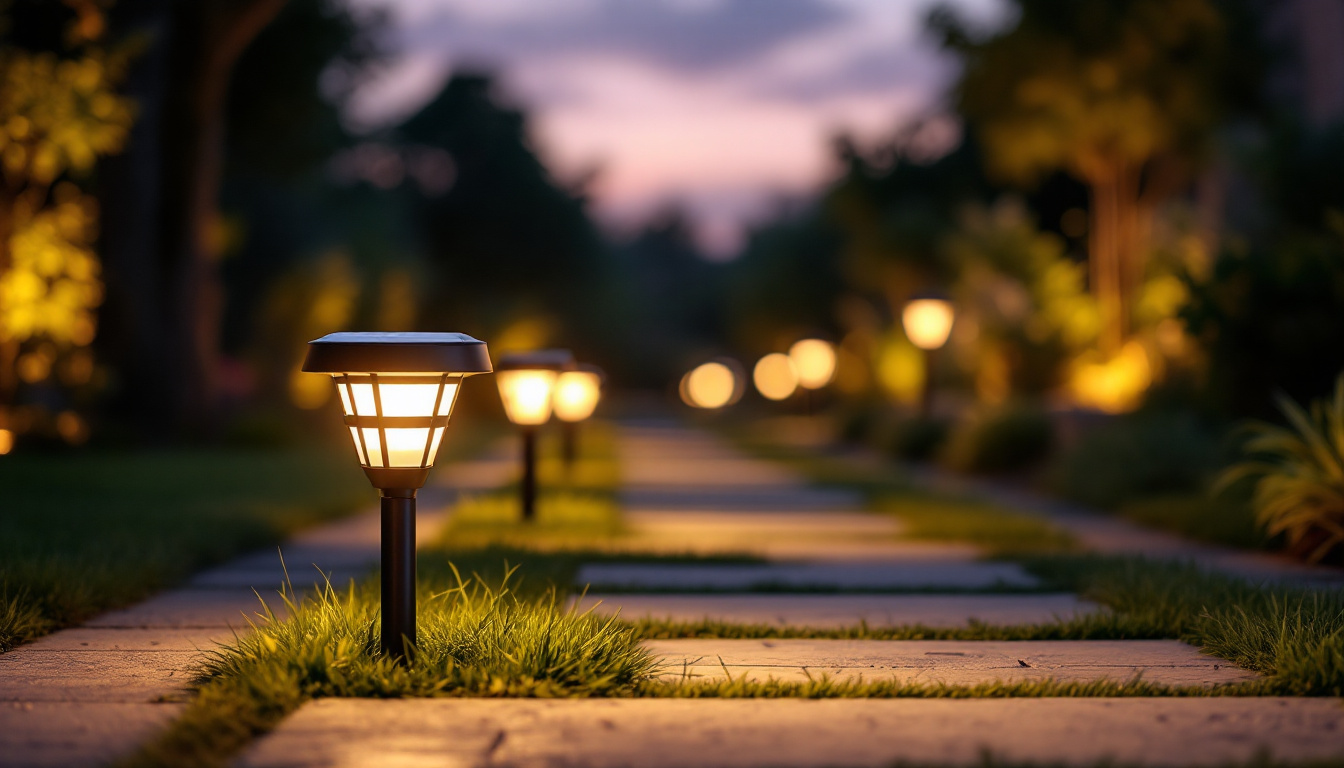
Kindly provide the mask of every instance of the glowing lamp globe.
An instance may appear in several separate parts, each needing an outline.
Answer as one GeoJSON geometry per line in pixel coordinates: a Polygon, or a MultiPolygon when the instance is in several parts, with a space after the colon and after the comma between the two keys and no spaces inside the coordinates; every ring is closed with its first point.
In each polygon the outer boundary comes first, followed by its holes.
{"type": "Polygon", "coordinates": [[[837,357],[834,347],[829,343],[820,339],[804,339],[795,343],[789,350],[788,357],[792,362],[798,378],[798,385],[806,389],[819,389],[827,385],[833,377],[836,369],[837,357]]]}
{"type": "Polygon", "coordinates": [[[601,398],[602,372],[594,366],[581,365],[574,370],[561,372],[557,378],[554,391],[553,404],[554,415],[563,422],[572,423],[585,420],[593,414],[601,398]]]}
{"type": "Polygon", "coordinates": [[[902,323],[907,336],[915,346],[928,351],[939,349],[947,342],[954,320],[954,310],[951,302],[940,298],[919,298],[909,302],[904,309],[902,315],[902,323]]]}
{"type": "Polygon", "coordinates": [[[414,489],[422,486],[435,460],[463,380],[470,375],[492,372],[486,343],[459,333],[333,333],[311,342],[302,371],[331,374],[338,392],[344,415],[359,461],[374,486],[381,489],[414,489]]]}
{"type": "Polygon", "coordinates": [[[768,399],[778,401],[787,399],[796,391],[798,384],[798,375],[789,356],[781,353],[772,353],[760,358],[753,371],[753,382],[762,396],[768,399]]]}
{"type": "Polygon", "coordinates": [[[538,426],[548,422],[552,414],[554,390],[560,373],[574,366],[573,355],[567,350],[544,350],[506,355],[501,358],[497,367],[496,379],[506,414],[510,421],[521,426],[538,426]]]}
{"type": "Polygon", "coordinates": [[[698,366],[684,376],[680,388],[680,393],[684,402],[693,407],[711,410],[721,408],[732,403],[738,393],[738,382],[733,370],[723,362],[711,361],[698,366]]]}

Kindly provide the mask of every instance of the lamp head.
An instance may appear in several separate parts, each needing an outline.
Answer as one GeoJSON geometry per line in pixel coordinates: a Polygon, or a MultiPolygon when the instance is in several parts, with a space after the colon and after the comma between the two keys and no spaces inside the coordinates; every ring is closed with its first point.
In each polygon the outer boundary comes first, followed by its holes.
{"type": "Polygon", "coordinates": [[[521,426],[538,426],[547,422],[552,412],[555,386],[560,373],[574,368],[574,360],[571,351],[560,349],[552,349],[521,353],[514,353],[502,356],[497,367],[497,382],[506,414],[510,421],[521,426]]]}
{"type": "Polygon", "coordinates": [[[361,464],[375,488],[413,490],[423,486],[438,451],[464,377],[493,371],[485,342],[460,333],[368,333],[346,332],[329,334],[310,343],[302,371],[330,374],[335,381],[346,421],[361,464]]]}
{"type": "Polygon", "coordinates": [[[601,369],[595,366],[580,363],[572,370],[564,371],[559,374],[556,382],[553,400],[554,415],[562,421],[571,423],[583,421],[591,416],[600,401],[604,375],[601,369]]]}
{"type": "Polygon", "coordinates": [[[834,346],[825,340],[813,338],[800,340],[791,346],[788,355],[797,372],[799,386],[808,389],[820,389],[828,384],[835,373],[837,358],[834,346]]]}

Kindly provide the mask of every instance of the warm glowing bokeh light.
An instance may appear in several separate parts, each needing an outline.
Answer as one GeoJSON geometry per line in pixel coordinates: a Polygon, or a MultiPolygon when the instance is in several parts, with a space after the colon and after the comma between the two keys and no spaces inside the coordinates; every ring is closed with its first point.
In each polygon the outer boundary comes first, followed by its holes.
{"type": "Polygon", "coordinates": [[[907,304],[902,314],[902,323],[907,336],[912,343],[924,350],[934,350],[943,346],[948,338],[954,321],[954,310],[951,302],[941,299],[926,298],[913,300],[907,304]]]}
{"type": "Polygon", "coordinates": [[[1074,366],[1069,381],[1069,391],[1079,405],[1095,408],[1106,413],[1121,413],[1133,410],[1139,405],[1152,382],[1152,370],[1148,355],[1142,344],[1136,341],[1131,341],[1125,345],[1115,357],[1103,362],[1081,361],[1074,366]]]}
{"type": "Polygon", "coordinates": [[[506,414],[512,423],[527,426],[543,425],[551,416],[553,404],[553,393],[558,376],[558,371],[541,369],[498,370],[495,375],[506,414]]]}
{"type": "Polygon", "coordinates": [[[708,409],[716,409],[727,405],[732,401],[737,388],[736,377],[728,366],[718,362],[707,362],[692,370],[683,380],[681,391],[683,399],[686,403],[694,407],[708,409]]]}
{"type": "Polygon", "coordinates": [[[753,381],[758,391],[768,399],[777,401],[787,399],[796,391],[798,384],[798,375],[789,356],[781,353],[772,353],[760,358],[753,371],[753,381]]]}
{"type": "Polygon", "coordinates": [[[460,384],[460,378],[431,373],[417,374],[344,374],[334,376],[344,413],[353,417],[378,417],[398,420],[415,419],[424,420],[424,426],[348,427],[361,463],[369,467],[415,468],[432,466],[443,437],[444,427],[429,427],[429,420],[436,416],[450,416],[460,384]],[[386,458],[382,437],[386,435],[386,458]]]}
{"type": "Polygon", "coordinates": [[[561,372],[555,386],[553,409],[556,417],[564,422],[578,422],[590,417],[598,404],[601,394],[601,375],[595,371],[583,370],[561,372]]]}
{"type": "Polygon", "coordinates": [[[818,389],[829,384],[836,371],[837,357],[833,345],[821,339],[804,339],[795,343],[789,350],[788,357],[792,362],[798,378],[798,385],[806,389],[818,389]]]}
{"type": "Polygon", "coordinates": [[[0,455],[6,455],[12,451],[14,443],[14,436],[13,432],[7,429],[0,429],[0,455]]]}

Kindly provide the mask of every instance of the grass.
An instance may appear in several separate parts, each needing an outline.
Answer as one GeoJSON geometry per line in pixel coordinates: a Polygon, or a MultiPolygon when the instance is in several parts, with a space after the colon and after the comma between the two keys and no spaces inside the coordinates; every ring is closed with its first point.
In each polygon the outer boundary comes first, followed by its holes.
{"type": "Polygon", "coordinates": [[[1043,518],[1025,514],[1018,514],[981,502],[912,491],[903,493],[885,493],[873,502],[874,509],[899,517],[904,525],[903,535],[910,539],[968,543],[982,548],[992,556],[999,557],[1070,551],[1076,546],[1072,536],[1043,518]]]}
{"type": "Polygon", "coordinates": [[[372,500],[366,483],[345,451],[307,449],[238,450],[200,449],[106,453],[20,454],[0,458],[0,498],[4,498],[4,513],[0,515],[0,651],[111,608],[129,604],[243,550],[277,542],[296,529],[350,512],[372,500]]]}
{"type": "Polygon", "coordinates": [[[1256,523],[1250,505],[1243,500],[1214,496],[1205,493],[1165,495],[1130,501],[1120,505],[1116,511],[1121,516],[1140,524],[1172,531],[1188,538],[1244,549],[1266,549],[1272,541],[1256,523]]]}
{"type": "Polygon", "coordinates": [[[210,655],[198,678],[199,692],[167,732],[141,749],[124,766],[222,766],[243,746],[306,701],[317,697],[496,696],[556,697],[630,695],[655,673],[656,661],[640,644],[633,630],[617,621],[563,609],[555,595],[521,599],[508,588],[508,576],[496,587],[481,578],[463,579],[454,572],[452,582],[421,581],[418,643],[409,666],[398,666],[379,652],[377,585],[368,583],[339,593],[329,585],[310,599],[296,601],[290,592],[282,597],[292,617],[278,621],[270,610],[253,632],[210,655]]]}

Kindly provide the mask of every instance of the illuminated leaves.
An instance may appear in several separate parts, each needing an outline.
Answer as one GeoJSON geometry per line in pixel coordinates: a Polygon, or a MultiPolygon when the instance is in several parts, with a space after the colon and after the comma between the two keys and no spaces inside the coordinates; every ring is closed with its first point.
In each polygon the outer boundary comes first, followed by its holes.
{"type": "Polygon", "coordinates": [[[97,225],[96,207],[91,199],[70,188],[63,201],[37,213],[18,227],[10,242],[10,268],[0,275],[0,339],[22,342],[38,336],[45,336],[58,343],[83,346],[92,342],[96,327],[96,310],[103,298],[99,261],[92,248],[97,225]]]}
{"type": "Polygon", "coordinates": [[[94,49],[74,59],[63,59],[50,52],[30,52],[15,48],[0,49],[0,166],[7,181],[43,185],[50,184],[68,172],[83,173],[91,170],[98,156],[117,152],[124,144],[135,115],[131,101],[114,93],[125,65],[122,57],[94,49]]]}

